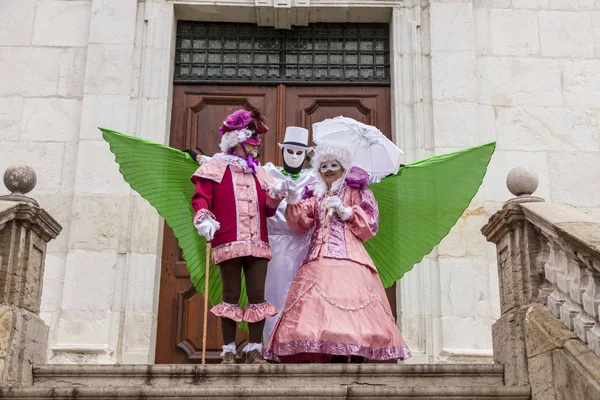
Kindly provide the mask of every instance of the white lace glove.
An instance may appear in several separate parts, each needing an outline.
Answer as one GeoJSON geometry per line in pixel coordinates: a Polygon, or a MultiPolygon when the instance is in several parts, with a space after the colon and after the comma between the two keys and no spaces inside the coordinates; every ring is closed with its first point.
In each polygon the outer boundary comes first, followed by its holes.
{"type": "Polygon", "coordinates": [[[220,224],[213,219],[209,217],[200,222],[195,225],[199,234],[200,235],[206,238],[207,241],[211,241],[214,237],[215,232],[220,228],[220,224]]]}
{"type": "Polygon", "coordinates": [[[270,186],[269,189],[268,195],[273,198],[284,198],[292,191],[296,191],[296,184],[294,181],[286,179],[287,180],[282,180],[278,181],[270,186]]]}
{"type": "Polygon", "coordinates": [[[340,218],[344,221],[348,220],[352,214],[352,207],[344,207],[342,199],[337,196],[332,196],[327,199],[326,207],[331,210],[333,210],[329,212],[336,212],[340,218]]]}

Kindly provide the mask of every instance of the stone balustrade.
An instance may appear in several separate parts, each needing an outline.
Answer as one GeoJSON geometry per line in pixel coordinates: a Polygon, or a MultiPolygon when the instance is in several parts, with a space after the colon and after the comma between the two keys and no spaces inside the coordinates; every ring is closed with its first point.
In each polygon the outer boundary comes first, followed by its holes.
{"type": "Polygon", "coordinates": [[[532,385],[532,398],[600,398],[600,222],[569,205],[550,203],[532,195],[537,187],[537,176],[531,169],[515,168],[507,178],[507,187],[517,197],[507,202],[502,209],[492,216],[482,230],[488,241],[496,243],[500,291],[501,316],[492,329],[495,361],[505,364],[507,385],[532,385]],[[557,381],[556,376],[578,376],[566,386],[557,381]],[[575,392],[566,391],[569,386],[577,388],[577,393],[593,397],[573,397],[575,392]]]}
{"type": "Polygon", "coordinates": [[[30,167],[20,164],[9,167],[4,175],[4,182],[11,194],[0,197],[0,386],[19,386],[32,384],[32,367],[46,362],[48,327],[39,316],[47,241],[57,237],[62,228],[51,216],[38,206],[37,202],[25,195],[34,188],[37,180],[35,173],[30,167]]]}

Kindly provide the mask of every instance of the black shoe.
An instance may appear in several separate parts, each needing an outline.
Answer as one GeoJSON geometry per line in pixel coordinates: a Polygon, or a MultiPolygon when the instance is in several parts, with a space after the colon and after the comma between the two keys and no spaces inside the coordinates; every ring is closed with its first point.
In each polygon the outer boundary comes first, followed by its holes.
{"type": "Polygon", "coordinates": [[[365,362],[365,358],[361,356],[354,356],[354,355],[350,357],[350,363],[361,364],[365,362]]]}

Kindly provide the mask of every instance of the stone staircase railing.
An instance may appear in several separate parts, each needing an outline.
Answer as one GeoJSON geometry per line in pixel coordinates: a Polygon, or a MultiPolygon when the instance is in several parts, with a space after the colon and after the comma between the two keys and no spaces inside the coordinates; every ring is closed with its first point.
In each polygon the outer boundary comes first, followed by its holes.
{"type": "Polygon", "coordinates": [[[537,187],[537,177],[533,171],[520,168],[512,171],[507,180],[509,188],[517,197],[504,205],[481,230],[488,241],[496,243],[502,316],[493,326],[494,359],[506,365],[505,379],[508,385],[532,385],[532,398],[557,399],[600,398],[600,222],[571,206],[546,202],[531,195],[537,187]]]}

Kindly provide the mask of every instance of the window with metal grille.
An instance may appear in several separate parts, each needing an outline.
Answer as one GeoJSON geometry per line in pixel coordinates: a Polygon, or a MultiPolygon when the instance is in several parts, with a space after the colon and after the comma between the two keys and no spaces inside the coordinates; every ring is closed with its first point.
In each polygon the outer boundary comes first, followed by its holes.
{"type": "Polygon", "coordinates": [[[217,82],[230,83],[337,83],[390,84],[389,50],[389,25],[377,23],[318,23],[303,27],[295,27],[290,30],[281,30],[249,24],[179,21],[177,28],[175,71],[175,83],[217,82]]]}

